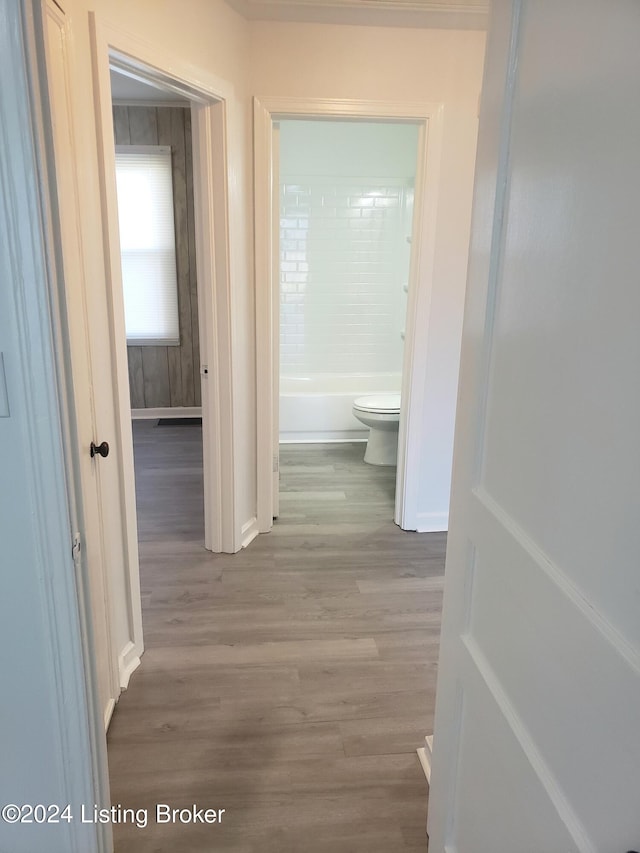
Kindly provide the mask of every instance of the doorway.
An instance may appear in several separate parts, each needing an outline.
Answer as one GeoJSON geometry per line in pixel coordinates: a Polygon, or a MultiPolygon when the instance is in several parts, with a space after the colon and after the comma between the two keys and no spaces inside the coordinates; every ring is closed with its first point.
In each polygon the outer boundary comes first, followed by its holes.
{"type": "Polygon", "coordinates": [[[256,246],[258,418],[258,523],[262,533],[270,530],[278,510],[279,486],[279,372],[278,329],[280,294],[279,281],[279,251],[276,226],[279,216],[279,204],[272,187],[278,187],[278,139],[275,128],[280,121],[302,119],[408,123],[418,126],[418,162],[415,181],[415,194],[407,304],[401,392],[402,400],[399,428],[396,485],[395,520],[403,529],[418,529],[415,520],[418,489],[419,466],[415,462],[421,446],[425,387],[426,339],[433,272],[434,245],[441,144],[442,104],[405,105],[368,102],[340,102],[286,99],[254,99],[255,159],[256,246]]]}
{"type": "Polygon", "coordinates": [[[134,419],[161,417],[201,417],[201,388],[198,299],[194,211],[192,140],[190,102],[176,94],[150,86],[120,73],[114,69],[111,74],[121,250],[123,254],[123,283],[125,291],[125,315],[131,408],[134,419]]]}
{"type": "Polygon", "coordinates": [[[136,474],[139,541],[146,541],[165,527],[165,496],[153,488],[153,473],[160,466],[172,468],[172,502],[178,508],[177,494],[185,477],[190,480],[190,495],[195,495],[183,509],[189,514],[179,523],[204,543],[202,420],[198,297],[193,188],[193,165],[190,101],[169,90],[160,89],[111,68],[110,80],[113,99],[113,118],[129,383],[136,474]],[[153,521],[150,530],[146,522],[150,508],[153,521]],[[147,511],[140,515],[141,501],[147,511]]]}
{"type": "MultiPolygon", "coordinates": [[[[149,406],[131,406],[130,389],[137,395],[134,402],[145,402],[144,355],[127,351],[125,315],[121,279],[121,257],[117,210],[116,167],[113,140],[117,135],[112,113],[111,76],[115,70],[140,85],[149,84],[163,92],[165,106],[179,100],[190,103],[190,119],[184,116],[184,125],[191,124],[193,144],[193,227],[177,251],[183,255],[183,291],[190,296],[182,300],[181,326],[190,330],[187,346],[176,348],[152,347],[146,350],[151,379],[145,384],[148,389],[157,383],[150,402],[182,402],[197,402],[198,375],[202,378],[201,405],[204,465],[205,545],[209,550],[233,552],[239,548],[232,503],[230,512],[228,497],[233,491],[232,404],[229,278],[227,239],[226,147],[224,143],[224,100],[182,78],[166,75],[140,59],[124,58],[105,32],[96,62],[100,80],[100,128],[105,216],[107,220],[112,311],[112,339],[120,404],[120,426],[124,445],[131,443],[130,410],[149,406]],[[196,259],[195,277],[189,267],[189,243],[196,259]],[[198,278],[197,300],[191,291],[194,278],[198,278]],[[160,374],[152,368],[164,362],[160,374]],[[171,383],[171,374],[176,380],[179,372],[180,382],[171,383]],[[194,349],[200,361],[194,364],[194,349]]],[[[135,529],[134,484],[131,476],[126,496],[129,533],[135,529]]],[[[172,120],[164,130],[162,118],[159,139],[166,132],[170,141],[172,120]]],[[[187,405],[184,414],[197,415],[196,406],[187,405]]],[[[183,143],[184,163],[189,153],[183,143]]],[[[118,132],[131,134],[131,126],[118,132]]],[[[165,406],[155,406],[162,416],[165,406]]],[[[142,133],[154,132],[148,126],[142,133]]]]}
{"type": "Polygon", "coordinates": [[[274,358],[278,361],[280,474],[278,515],[288,511],[292,498],[300,511],[300,494],[320,502],[324,513],[332,499],[338,512],[351,512],[357,500],[359,513],[380,511],[393,519],[404,344],[410,274],[414,197],[418,155],[419,125],[410,123],[325,120],[285,119],[273,126],[279,179],[274,255],[278,260],[279,303],[274,358]],[[308,472],[301,492],[291,485],[293,459],[296,471],[308,472]],[[314,476],[319,454],[325,462],[321,472],[332,471],[329,477],[314,476]]]}

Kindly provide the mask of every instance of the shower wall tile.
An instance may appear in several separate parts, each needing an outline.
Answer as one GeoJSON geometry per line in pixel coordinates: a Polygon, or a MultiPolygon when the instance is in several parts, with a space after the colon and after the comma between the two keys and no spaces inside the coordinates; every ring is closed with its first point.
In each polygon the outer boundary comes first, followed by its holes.
{"type": "Polygon", "coordinates": [[[407,282],[409,263],[408,228],[412,219],[406,214],[413,200],[412,182],[408,180],[368,177],[352,179],[294,176],[282,176],[280,192],[280,276],[281,310],[280,318],[281,372],[284,376],[306,376],[321,373],[359,373],[400,372],[402,367],[402,331],[404,327],[404,308],[403,285],[407,282]]]}

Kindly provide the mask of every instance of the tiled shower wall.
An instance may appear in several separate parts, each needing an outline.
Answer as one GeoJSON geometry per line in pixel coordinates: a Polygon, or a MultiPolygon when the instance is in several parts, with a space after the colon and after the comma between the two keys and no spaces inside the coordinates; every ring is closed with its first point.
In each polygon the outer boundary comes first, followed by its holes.
{"type": "Polygon", "coordinates": [[[404,290],[408,280],[410,230],[413,201],[413,178],[366,176],[288,175],[283,161],[280,191],[281,311],[280,324],[281,376],[301,377],[321,374],[400,373],[402,366],[404,316],[406,301],[404,290]]]}

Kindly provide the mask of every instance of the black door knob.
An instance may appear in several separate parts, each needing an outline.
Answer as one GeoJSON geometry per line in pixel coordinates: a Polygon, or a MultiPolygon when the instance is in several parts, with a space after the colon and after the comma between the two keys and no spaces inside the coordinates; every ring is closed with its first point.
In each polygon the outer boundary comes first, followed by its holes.
{"type": "Polygon", "coordinates": [[[98,454],[104,458],[106,458],[109,454],[109,447],[108,442],[104,441],[99,445],[97,445],[92,441],[90,445],[90,454],[92,458],[98,454]]]}

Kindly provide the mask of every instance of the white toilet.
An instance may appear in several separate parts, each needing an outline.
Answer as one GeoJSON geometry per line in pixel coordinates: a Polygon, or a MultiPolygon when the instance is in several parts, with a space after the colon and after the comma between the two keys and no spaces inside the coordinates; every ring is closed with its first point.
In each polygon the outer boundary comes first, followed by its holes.
{"type": "Polygon", "coordinates": [[[353,406],[353,415],[362,423],[370,429],[364,461],[373,465],[396,465],[400,409],[400,394],[380,394],[376,395],[366,396],[355,399],[353,406]]]}

